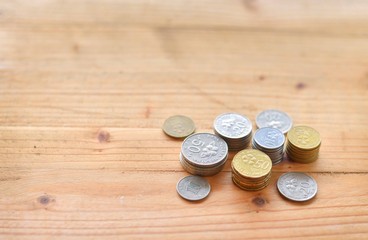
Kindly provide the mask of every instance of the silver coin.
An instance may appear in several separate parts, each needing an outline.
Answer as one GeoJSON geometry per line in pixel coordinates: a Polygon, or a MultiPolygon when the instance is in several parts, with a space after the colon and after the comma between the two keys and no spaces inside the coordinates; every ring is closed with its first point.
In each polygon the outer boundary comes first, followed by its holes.
{"type": "Polygon", "coordinates": [[[251,133],[252,129],[252,125],[250,120],[246,117],[242,115],[235,113],[225,113],[220,115],[215,119],[214,124],[214,128],[217,133],[226,138],[243,138],[247,136],[251,133]]]}
{"type": "Polygon", "coordinates": [[[195,201],[201,200],[205,198],[209,195],[211,189],[210,185],[207,180],[201,177],[195,176],[187,176],[178,181],[176,189],[179,195],[186,200],[195,201]]]}
{"type": "Polygon", "coordinates": [[[184,158],[190,162],[191,164],[203,166],[212,166],[218,164],[222,161],[226,160],[228,152],[228,148],[227,144],[224,140],[217,136],[213,134],[209,133],[197,133],[189,136],[183,141],[182,145],[181,152],[184,158]]]}
{"type": "Polygon", "coordinates": [[[282,195],[288,199],[295,201],[306,201],[312,199],[317,193],[317,189],[318,189],[316,181],[310,176],[304,173],[298,172],[289,172],[280,176],[277,182],[277,187],[279,191],[282,195]]]}
{"type": "Polygon", "coordinates": [[[292,120],[289,115],[284,112],[278,110],[270,109],[271,110],[266,110],[258,114],[256,118],[256,124],[258,128],[269,127],[276,128],[280,130],[283,134],[287,133],[291,128],[293,123],[292,120]]]}
{"type": "Polygon", "coordinates": [[[275,149],[279,148],[283,145],[285,141],[285,137],[283,133],[278,129],[269,127],[265,127],[263,128],[259,128],[255,133],[253,139],[257,145],[263,148],[270,149],[275,149]]]}

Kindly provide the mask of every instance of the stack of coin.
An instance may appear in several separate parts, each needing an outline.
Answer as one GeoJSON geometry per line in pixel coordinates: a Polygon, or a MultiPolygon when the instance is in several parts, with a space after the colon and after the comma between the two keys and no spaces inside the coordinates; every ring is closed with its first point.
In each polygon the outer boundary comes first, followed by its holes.
{"type": "Polygon", "coordinates": [[[267,110],[263,111],[257,115],[256,120],[256,124],[258,128],[269,127],[276,128],[278,129],[285,134],[289,131],[293,124],[292,120],[289,115],[284,112],[278,110],[272,109],[267,110]]]}
{"type": "Polygon", "coordinates": [[[220,115],[215,119],[214,124],[214,130],[215,134],[219,136],[227,142],[230,151],[238,151],[246,148],[249,144],[251,140],[252,134],[252,125],[250,120],[246,117],[242,115],[235,113],[225,113],[220,115]]]}
{"type": "Polygon", "coordinates": [[[207,176],[214,175],[221,171],[224,166],[228,156],[228,147],[225,141],[219,137],[213,134],[209,133],[199,133],[188,136],[184,141],[183,140],[180,157],[180,162],[183,168],[188,172],[194,175],[207,176]]]}
{"type": "Polygon", "coordinates": [[[269,127],[265,127],[263,128],[259,128],[255,133],[253,138],[252,145],[254,149],[257,149],[265,153],[271,158],[273,165],[277,164],[281,162],[283,158],[283,154],[285,138],[284,134],[278,129],[276,128],[269,127]]]}
{"type": "Polygon", "coordinates": [[[321,145],[321,141],[320,134],[314,129],[310,127],[306,126],[295,126],[288,132],[287,137],[287,142],[286,151],[289,158],[293,161],[303,163],[310,163],[315,161],[318,159],[319,151],[321,145]]]}
{"type": "Polygon", "coordinates": [[[235,184],[239,187],[245,190],[254,191],[260,190],[266,187],[269,183],[271,176],[272,162],[270,158],[264,153],[258,150],[254,149],[247,149],[239,152],[235,155],[232,161],[232,179],[235,184]]]}

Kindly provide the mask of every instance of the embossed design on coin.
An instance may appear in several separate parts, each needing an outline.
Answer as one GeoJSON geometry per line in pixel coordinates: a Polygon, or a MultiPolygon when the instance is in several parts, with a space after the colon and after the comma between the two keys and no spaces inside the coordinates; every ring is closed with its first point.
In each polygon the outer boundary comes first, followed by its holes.
{"type": "Polygon", "coordinates": [[[246,136],[250,133],[252,129],[252,125],[249,119],[246,117],[242,115],[235,113],[226,113],[219,115],[215,120],[214,125],[215,131],[219,133],[221,135],[228,138],[242,138],[246,136]]]}
{"type": "Polygon", "coordinates": [[[284,112],[278,110],[272,109],[268,110],[266,110],[258,114],[256,118],[256,124],[258,128],[269,127],[276,128],[278,129],[284,134],[288,132],[292,126],[292,120],[289,115],[284,112]]]}
{"type": "Polygon", "coordinates": [[[310,127],[306,126],[297,126],[292,128],[289,132],[287,136],[290,142],[294,145],[298,147],[300,147],[304,149],[313,149],[319,146],[321,142],[320,135],[316,130],[310,127]]]}
{"type": "Polygon", "coordinates": [[[248,149],[241,151],[235,155],[232,162],[234,169],[242,175],[250,177],[261,177],[267,175],[270,171],[272,167],[272,163],[270,158],[264,153],[258,150],[248,149]]]}
{"type": "Polygon", "coordinates": [[[172,137],[179,138],[183,138],[188,136],[194,132],[195,130],[195,126],[193,120],[188,117],[180,115],[176,115],[168,118],[164,123],[162,128],[164,132],[168,135],[172,137]]]}
{"type": "Polygon", "coordinates": [[[244,190],[251,191],[257,191],[262,189],[266,187],[269,183],[271,176],[272,163],[270,158],[264,153],[258,150],[252,149],[247,149],[241,151],[234,156],[231,167],[232,171],[232,179],[235,185],[244,190]]]}
{"type": "Polygon", "coordinates": [[[195,176],[187,176],[178,181],[176,189],[179,195],[186,200],[195,201],[201,200],[205,198],[209,195],[211,189],[210,185],[207,180],[201,177],[195,176]]]}
{"type": "Polygon", "coordinates": [[[252,124],[248,118],[242,115],[235,113],[225,113],[220,115],[215,119],[214,124],[214,133],[224,139],[227,144],[230,151],[238,151],[246,148],[249,144],[251,140],[252,136],[252,124]]]}
{"type": "Polygon", "coordinates": [[[183,141],[182,148],[182,153],[183,157],[189,161],[190,163],[199,165],[204,166],[204,165],[211,166],[215,165],[221,162],[227,158],[228,150],[227,144],[224,140],[217,136],[213,134],[209,133],[198,133],[192,135],[188,137],[183,141]]]}
{"type": "Polygon", "coordinates": [[[298,172],[289,172],[280,176],[277,182],[277,187],[279,191],[282,195],[288,199],[295,201],[306,201],[312,199],[316,195],[318,187],[316,181],[310,176],[304,173],[298,172]]]}
{"type": "Polygon", "coordinates": [[[263,128],[259,128],[255,133],[253,138],[252,145],[254,149],[257,149],[265,153],[271,158],[272,162],[274,165],[280,163],[283,159],[283,154],[285,138],[284,134],[278,129],[269,127],[265,127],[263,128]]]}
{"type": "Polygon", "coordinates": [[[260,146],[266,148],[277,148],[281,147],[284,143],[285,141],[285,137],[282,133],[282,132],[277,129],[272,128],[268,127],[264,127],[266,128],[261,128],[257,130],[254,136],[254,141],[260,146]]]}

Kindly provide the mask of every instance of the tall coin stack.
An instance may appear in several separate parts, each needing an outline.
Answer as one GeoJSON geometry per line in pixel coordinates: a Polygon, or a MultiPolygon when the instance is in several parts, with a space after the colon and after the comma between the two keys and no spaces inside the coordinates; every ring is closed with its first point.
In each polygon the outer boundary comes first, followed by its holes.
{"type": "Polygon", "coordinates": [[[225,141],[219,137],[213,134],[209,133],[197,133],[189,136],[183,141],[180,156],[180,162],[183,168],[189,173],[194,175],[205,176],[209,176],[214,175],[221,171],[225,164],[228,156],[228,147],[225,141]]]}
{"type": "Polygon", "coordinates": [[[217,117],[214,122],[214,130],[215,134],[219,136],[227,142],[230,151],[238,151],[246,148],[249,144],[251,140],[252,134],[252,125],[250,120],[246,117],[242,115],[235,113],[225,113],[218,116],[217,117]]]}
{"type": "Polygon", "coordinates": [[[288,132],[287,137],[287,142],[286,151],[289,158],[293,161],[301,163],[310,163],[315,161],[318,159],[319,151],[321,145],[321,141],[320,134],[314,129],[310,127],[306,126],[295,126],[288,132]]]}
{"type": "Polygon", "coordinates": [[[269,183],[271,176],[272,162],[268,155],[258,150],[254,149],[247,149],[239,152],[235,155],[232,161],[232,179],[235,184],[239,187],[245,190],[254,191],[260,190],[266,187],[269,183]]]}
{"type": "Polygon", "coordinates": [[[255,133],[253,137],[252,145],[254,149],[257,149],[265,153],[269,156],[272,161],[273,166],[274,165],[280,163],[283,159],[283,154],[285,138],[284,134],[278,129],[276,128],[269,127],[265,127],[263,128],[259,128],[255,133]]]}

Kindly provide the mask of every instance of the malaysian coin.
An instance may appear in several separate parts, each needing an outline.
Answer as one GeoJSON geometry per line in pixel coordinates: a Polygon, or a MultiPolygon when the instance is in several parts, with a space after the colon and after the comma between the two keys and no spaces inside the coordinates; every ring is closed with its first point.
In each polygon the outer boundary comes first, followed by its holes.
{"type": "Polygon", "coordinates": [[[193,120],[188,117],[181,115],[174,115],[176,116],[172,116],[165,120],[165,121],[162,128],[165,133],[169,136],[176,138],[183,138],[188,136],[194,132],[195,130],[195,126],[193,120]]]}
{"type": "Polygon", "coordinates": [[[297,126],[295,127],[294,127],[288,132],[287,137],[291,144],[297,147],[297,148],[301,148],[306,150],[310,149],[314,149],[318,147],[319,147],[320,143],[321,143],[320,134],[314,129],[310,127],[306,126],[297,126]]]}
{"type": "Polygon", "coordinates": [[[250,120],[246,117],[237,113],[225,113],[216,117],[213,125],[215,134],[219,136],[227,142],[230,151],[238,151],[246,148],[249,144],[251,140],[252,132],[252,124],[250,120]]]}
{"type": "Polygon", "coordinates": [[[253,144],[252,144],[254,149],[257,149],[267,154],[271,159],[273,164],[276,164],[282,161],[283,157],[283,154],[285,138],[284,134],[278,129],[269,127],[265,127],[263,128],[259,128],[255,133],[253,139],[253,144]]]}
{"type": "Polygon", "coordinates": [[[259,178],[267,176],[271,170],[272,166],[271,159],[264,153],[258,150],[254,149],[248,149],[238,152],[234,157],[232,163],[234,170],[243,176],[250,178],[259,178]]]}
{"type": "Polygon", "coordinates": [[[287,135],[287,139],[286,152],[290,160],[301,163],[310,163],[315,161],[318,159],[321,142],[320,134],[314,129],[310,127],[306,126],[295,126],[289,131],[287,135]]]}
{"type": "Polygon", "coordinates": [[[187,176],[183,178],[177,183],[177,184],[176,188],[179,195],[183,198],[190,201],[196,201],[201,200],[205,198],[209,195],[211,189],[210,185],[207,180],[201,177],[197,176],[187,176]]]}
{"type": "Polygon", "coordinates": [[[234,156],[231,167],[232,173],[232,179],[235,185],[244,190],[251,191],[257,191],[262,189],[266,187],[269,183],[271,176],[272,162],[269,156],[262,152],[258,150],[254,149],[247,149],[239,152],[234,156]]]}
{"type": "Polygon", "coordinates": [[[280,176],[277,182],[277,187],[280,193],[286,198],[290,200],[297,201],[306,201],[312,199],[316,195],[318,187],[316,181],[310,176],[304,173],[298,172],[289,172],[280,176]]]}
{"type": "Polygon", "coordinates": [[[220,134],[225,137],[230,138],[239,138],[246,137],[252,130],[252,125],[249,119],[246,117],[242,115],[235,113],[225,113],[220,115],[215,119],[214,126],[215,130],[220,134]]]}
{"type": "Polygon", "coordinates": [[[289,131],[293,124],[292,120],[289,115],[284,112],[278,110],[272,109],[268,110],[266,110],[258,114],[256,118],[256,124],[258,128],[269,127],[276,128],[280,130],[283,134],[285,134],[289,131]]]}
{"type": "Polygon", "coordinates": [[[228,153],[228,147],[225,141],[219,137],[213,134],[209,133],[197,133],[191,135],[184,140],[182,144],[181,154],[190,164],[195,165],[201,167],[208,167],[215,166],[222,163],[224,161],[226,161],[228,153]]]}

